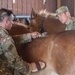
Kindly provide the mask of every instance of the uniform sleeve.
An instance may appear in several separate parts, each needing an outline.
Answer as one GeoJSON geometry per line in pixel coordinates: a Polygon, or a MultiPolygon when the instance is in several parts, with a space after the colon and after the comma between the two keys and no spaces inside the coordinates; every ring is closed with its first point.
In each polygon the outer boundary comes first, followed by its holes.
{"type": "Polygon", "coordinates": [[[73,26],[73,30],[75,30],[75,22],[74,20],[73,26]]]}
{"type": "Polygon", "coordinates": [[[15,44],[27,43],[32,41],[32,38],[30,33],[27,34],[17,35],[16,35],[12,37],[15,42],[15,44]]]}
{"type": "Polygon", "coordinates": [[[3,34],[2,35],[1,37],[0,35],[0,47],[1,45],[0,53],[4,53],[4,55],[6,58],[10,67],[14,68],[16,71],[21,73],[25,75],[30,74],[31,70],[31,68],[30,64],[27,63],[22,60],[19,56],[17,52],[13,41],[11,37],[7,35],[3,34]]]}

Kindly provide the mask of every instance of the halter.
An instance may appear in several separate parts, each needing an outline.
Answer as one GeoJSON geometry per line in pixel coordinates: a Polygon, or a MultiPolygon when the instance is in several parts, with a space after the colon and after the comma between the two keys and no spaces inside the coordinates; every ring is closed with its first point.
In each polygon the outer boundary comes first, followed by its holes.
{"type": "Polygon", "coordinates": [[[43,29],[44,22],[46,18],[47,17],[43,17],[43,18],[39,27],[39,28],[38,32],[41,33],[45,32],[44,31],[44,27],[43,29]]]}

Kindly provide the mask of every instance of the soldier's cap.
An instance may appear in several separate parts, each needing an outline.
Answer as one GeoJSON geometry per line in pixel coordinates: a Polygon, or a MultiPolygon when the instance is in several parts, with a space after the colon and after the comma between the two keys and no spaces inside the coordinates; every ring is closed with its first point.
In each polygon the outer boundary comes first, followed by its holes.
{"type": "Polygon", "coordinates": [[[58,19],[58,15],[65,12],[69,11],[67,6],[62,6],[56,10],[56,16],[58,19]]]}

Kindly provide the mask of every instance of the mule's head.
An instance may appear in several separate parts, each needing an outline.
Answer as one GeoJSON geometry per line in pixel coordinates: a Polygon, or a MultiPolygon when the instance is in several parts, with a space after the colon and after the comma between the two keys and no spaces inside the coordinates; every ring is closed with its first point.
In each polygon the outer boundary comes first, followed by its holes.
{"type": "Polygon", "coordinates": [[[13,26],[12,26],[11,30],[8,31],[11,36],[23,34],[32,32],[29,30],[27,25],[17,22],[14,22],[13,26]]]}
{"type": "Polygon", "coordinates": [[[30,26],[30,30],[35,31],[39,31],[39,27],[42,21],[43,17],[41,16],[32,9],[30,21],[31,22],[29,26],[30,26]]]}
{"type": "Polygon", "coordinates": [[[43,27],[45,21],[47,20],[45,19],[51,16],[50,13],[49,14],[46,10],[42,10],[38,13],[35,12],[33,8],[31,13],[31,17],[30,21],[31,19],[30,28],[32,31],[37,31],[41,33],[44,32],[44,28],[43,27]]]}
{"type": "Polygon", "coordinates": [[[50,34],[60,32],[65,30],[65,26],[63,25],[62,24],[59,20],[55,19],[54,16],[56,14],[53,14],[49,12],[48,12],[45,10],[43,10],[38,13],[36,13],[32,8],[31,16],[31,20],[30,23],[31,21],[30,26],[30,30],[35,31],[39,31],[40,33],[47,32],[50,34]],[[51,15],[52,15],[52,16],[51,17],[51,15]]]}

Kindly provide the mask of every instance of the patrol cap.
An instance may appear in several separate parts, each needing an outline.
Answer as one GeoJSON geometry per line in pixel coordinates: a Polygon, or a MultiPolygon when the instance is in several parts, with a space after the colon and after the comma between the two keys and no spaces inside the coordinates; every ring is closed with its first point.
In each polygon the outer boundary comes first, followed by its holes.
{"type": "Polygon", "coordinates": [[[56,17],[58,17],[58,15],[64,12],[65,12],[69,11],[67,6],[62,6],[56,10],[56,15],[57,13],[56,17]]]}

